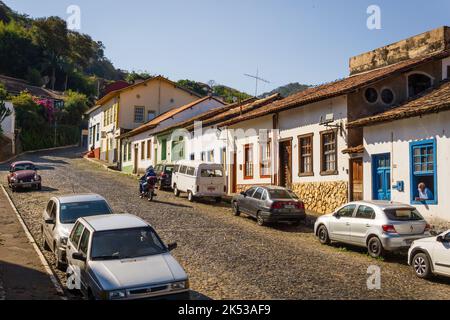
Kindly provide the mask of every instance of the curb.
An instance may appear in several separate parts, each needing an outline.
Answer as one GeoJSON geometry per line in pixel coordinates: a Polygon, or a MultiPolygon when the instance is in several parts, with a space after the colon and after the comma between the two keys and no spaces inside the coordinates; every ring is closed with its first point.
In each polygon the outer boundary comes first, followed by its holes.
{"type": "Polygon", "coordinates": [[[59,150],[71,148],[80,146],[77,144],[73,145],[63,146],[60,147],[50,148],[35,150],[27,151],[16,155],[6,160],[0,162],[0,165],[2,165],[12,161],[21,156],[28,154],[32,154],[40,152],[49,151],[59,150]]]}
{"type": "Polygon", "coordinates": [[[52,270],[43,254],[39,248],[36,242],[25,223],[9,195],[6,191],[3,185],[0,185],[3,192],[7,198],[21,225],[29,241],[32,245],[36,252],[45,270],[49,276],[51,281],[57,292],[61,297],[62,300],[67,300],[63,289],[61,285],[56,276],[52,270]]]}
{"type": "Polygon", "coordinates": [[[108,165],[102,163],[96,160],[84,156],[83,159],[84,159],[92,163],[97,165],[103,167],[106,171],[119,174],[133,178],[139,178],[139,176],[134,174],[126,173],[121,171],[115,170],[109,168],[108,165]]]}

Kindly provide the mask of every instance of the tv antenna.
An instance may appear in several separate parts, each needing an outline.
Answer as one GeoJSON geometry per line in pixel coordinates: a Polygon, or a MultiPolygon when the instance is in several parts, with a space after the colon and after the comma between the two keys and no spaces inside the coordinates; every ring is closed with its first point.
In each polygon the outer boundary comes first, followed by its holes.
{"type": "Polygon", "coordinates": [[[269,84],[270,84],[270,82],[264,79],[259,76],[259,69],[257,69],[256,74],[257,75],[243,74],[246,76],[255,79],[256,83],[255,93],[255,97],[259,96],[258,95],[258,89],[259,81],[269,84]]]}

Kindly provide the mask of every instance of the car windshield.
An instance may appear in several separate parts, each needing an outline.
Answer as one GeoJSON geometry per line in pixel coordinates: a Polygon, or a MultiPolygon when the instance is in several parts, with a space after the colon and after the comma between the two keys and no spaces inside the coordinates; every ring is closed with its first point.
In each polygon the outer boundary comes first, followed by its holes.
{"type": "Polygon", "coordinates": [[[93,236],[91,254],[92,260],[103,260],[128,259],[154,255],[160,254],[166,252],[167,250],[154,231],[149,227],[138,228],[95,232],[93,236]]]}
{"type": "Polygon", "coordinates": [[[110,214],[112,213],[108,205],[104,200],[100,200],[96,201],[77,202],[69,203],[65,203],[61,204],[60,217],[60,222],[63,224],[72,224],[76,222],[78,218],[97,215],[110,214]]]}
{"type": "Polygon", "coordinates": [[[388,209],[384,210],[384,211],[387,216],[389,220],[396,221],[417,221],[424,220],[424,219],[421,215],[416,209],[404,208],[400,208],[398,209],[388,209]]]}
{"type": "Polygon", "coordinates": [[[223,171],[221,170],[215,169],[217,170],[207,169],[202,169],[201,172],[201,177],[223,177],[223,171]]]}
{"type": "Polygon", "coordinates": [[[14,172],[30,170],[34,171],[35,169],[35,168],[34,164],[28,163],[24,163],[26,164],[18,164],[14,166],[13,170],[14,172]]]}
{"type": "Polygon", "coordinates": [[[296,199],[286,190],[278,189],[280,190],[271,189],[273,190],[269,190],[270,198],[273,199],[296,199]]]}
{"type": "Polygon", "coordinates": [[[174,166],[166,166],[165,171],[166,174],[172,174],[174,170],[174,166]]]}

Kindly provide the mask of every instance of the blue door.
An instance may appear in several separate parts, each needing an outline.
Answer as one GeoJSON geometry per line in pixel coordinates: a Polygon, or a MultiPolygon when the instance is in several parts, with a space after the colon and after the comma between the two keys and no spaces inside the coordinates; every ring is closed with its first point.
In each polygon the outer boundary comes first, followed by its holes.
{"type": "Polygon", "coordinates": [[[373,200],[391,200],[391,165],[390,154],[381,154],[379,155],[375,155],[372,157],[373,171],[373,200]]]}

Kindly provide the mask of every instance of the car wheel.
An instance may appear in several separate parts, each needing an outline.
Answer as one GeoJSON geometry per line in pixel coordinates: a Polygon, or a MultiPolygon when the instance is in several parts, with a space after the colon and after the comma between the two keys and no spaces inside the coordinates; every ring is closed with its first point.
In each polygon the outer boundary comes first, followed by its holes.
{"type": "Polygon", "coordinates": [[[412,265],[416,274],[419,278],[426,279],[430,277],[431,275],[431,267],[430,262],[426,254],[422,253],[419,253],[414,256],[413,260],[412,265]]]}
{"type": "Polygon", "coordinates": [[[42,231],[42,246],[45,252],[46,251],[50,251],[50,249],[49,245],[48,245],[44,235],[42,231]]]}
{"type": "Polygon", "coordinates": [[[235,201],[232,203],[232,207],[233,215],[236,216],[240,216],[241,213],[239,209],[239,205],[238,205],[237,201],[235,201]]]}
{"type": "Polygon", "coordinates": [[[330,242],[329,234],[327,228],[323,225],[319,227],[318,232],[318,238],[321,244],[325,245],[329,245],[331,241],[330,242]]]}
{"type": "Polygon", "coordinates": [[[368,251],[369,255],[373,258],[378,258],[383,256],[384,252],[384,250],[381,241],[376,237],[372,237],[368,242],[368,251]]]}
{"type": "Polygon", "coordinates": [[[174,194],[177,198],[178,197],[180,196],[180,192],[177,187],[178,186],[174,186],[174,194]]]}
{"type": "Polygon", "coordinates": [[[194,197],[191,191],[188,191],[188,201],[190,202],[194,202],[194,197]]]}
{"type": "Polygon", "coordinates": [[[59,256],[58,251],[56,248],[54,255],[55,255],[55,265],[57,269],[61,271],[65,271],[66,269],[66,265],[62,262],[59,260],[59,256]]]}
{"type": "Polygon", "coordinates": [[[257,224],[260,226],[265,226],[266,224],[266,223],[259,212],[257,214],[257,224]]]}

